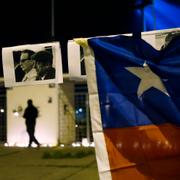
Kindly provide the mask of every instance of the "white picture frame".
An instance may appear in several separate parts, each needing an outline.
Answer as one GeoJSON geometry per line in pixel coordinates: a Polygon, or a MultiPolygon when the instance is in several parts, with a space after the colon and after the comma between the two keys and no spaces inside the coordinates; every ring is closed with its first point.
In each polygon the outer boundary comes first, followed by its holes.
{"type": "Polygon", "coordinates": [[[59,42],[49,42],[51,43],[32,44],[15,46],[11,47],[6,47],[2,48],[2,57],[3,69],[4,77],[5,87],[9,87],[27,85],[45,84],[58,83],[63,83],[62,61],[61,51],[59,42]],[[15,69],[19,66],[21,66],[20,63],[20,52],[24,51],[25,50],[30,50],[35,52],[36,53],[40,51],[49,51],[52,55],[52,66],[55,70],[55,74],[53,78],[49,79],[41,79],[37,80],[37,79],[29,81],[25,81],[19,80],[22,78],[17,77],[17,73],[15,73],[15,69]]]}

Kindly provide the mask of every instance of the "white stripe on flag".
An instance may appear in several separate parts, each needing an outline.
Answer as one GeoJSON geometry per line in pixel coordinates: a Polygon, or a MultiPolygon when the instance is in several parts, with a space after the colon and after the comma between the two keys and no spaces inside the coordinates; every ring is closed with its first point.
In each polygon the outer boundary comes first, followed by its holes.
{"type": "Polygon", "coordinates": [[[101,116],[100,109],[99,101],[99,97],[98,93],[96,76],[95,65],[95,59],[93,53],[89,47],[85,48],[84,47],[85,60],[85,64],[87,76],[88,88],[89,96],[90,110],[92,127],[93,131],[93,135],[95,146],[96,156],[100,180],[112,180],[110,169],[109,161],[106,146],[105,140],[103,132],[101,116]]]}
{"type": "Polygon", "coordinates": [[[90,112],[91,116],[92,126],[92,131],[95,132],[102,132],[102,128],[101,115],[100,111],[99,98],[98,94],[92,94],[90,95],[89,96],[90,112]]]}
{"type": "Polygon", "coordinates": [[[106,148],[106,146],[103,132],[95,132],[97,133],[93,133],[94,142],[95,144],[96,158],[98,167],[99,175],[101,180],[110,180],[112,179],[111,174],[109,162],[108,155],[106,148]]]}

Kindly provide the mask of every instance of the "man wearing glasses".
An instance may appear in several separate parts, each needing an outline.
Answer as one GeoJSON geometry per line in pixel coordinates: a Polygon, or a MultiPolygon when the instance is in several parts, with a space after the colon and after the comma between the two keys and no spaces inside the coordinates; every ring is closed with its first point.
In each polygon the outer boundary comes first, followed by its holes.
{"type": "Polygon", "coordinates": [[[20,66],[22,70],[23,70],[25,74],[23,78],[22,77],[22,82],[27,81],[31,81],[36,80],[37,74],[37,72],[35,68],[35,60],[31,59],[31,57],[34,53],[34,51],[27,49],[25,51],[24,49],[21,53],[20,58],[20,66]]]}

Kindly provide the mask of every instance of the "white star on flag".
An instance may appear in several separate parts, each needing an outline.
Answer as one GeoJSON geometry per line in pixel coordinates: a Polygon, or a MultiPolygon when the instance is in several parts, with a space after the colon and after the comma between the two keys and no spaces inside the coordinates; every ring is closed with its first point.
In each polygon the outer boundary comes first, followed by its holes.
{"type": "Polygon", "coordinates": [[[137,93],[139,98],[146,90],[147,90],[151,88],[152,87],[156,87],[154,88],[158,89],[164,93],[169,96],[167,91],[164,85],[159,77],[153,72],[151,70],[147,64],[145,62],[143,66],[144,67],[127,67],[126,69],[141,79],[140,83],[138,87],[138,91],[137,93]]]}

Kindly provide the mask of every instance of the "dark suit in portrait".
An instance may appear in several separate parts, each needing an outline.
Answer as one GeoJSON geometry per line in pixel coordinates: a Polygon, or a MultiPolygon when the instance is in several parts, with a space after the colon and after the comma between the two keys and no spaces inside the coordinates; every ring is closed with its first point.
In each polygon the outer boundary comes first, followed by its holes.
{"type": "Polygon", "coordinates": [[[31,58],[36,61],[37,78],[36,80],[41,80],[54,79],[55,77],[56,70],[55,69],[52,65],[53,61],[53,57],[52,53],[46,50],[42,50],[44,51],[39,51],[33,55],[32,56],[31,58]]]}

